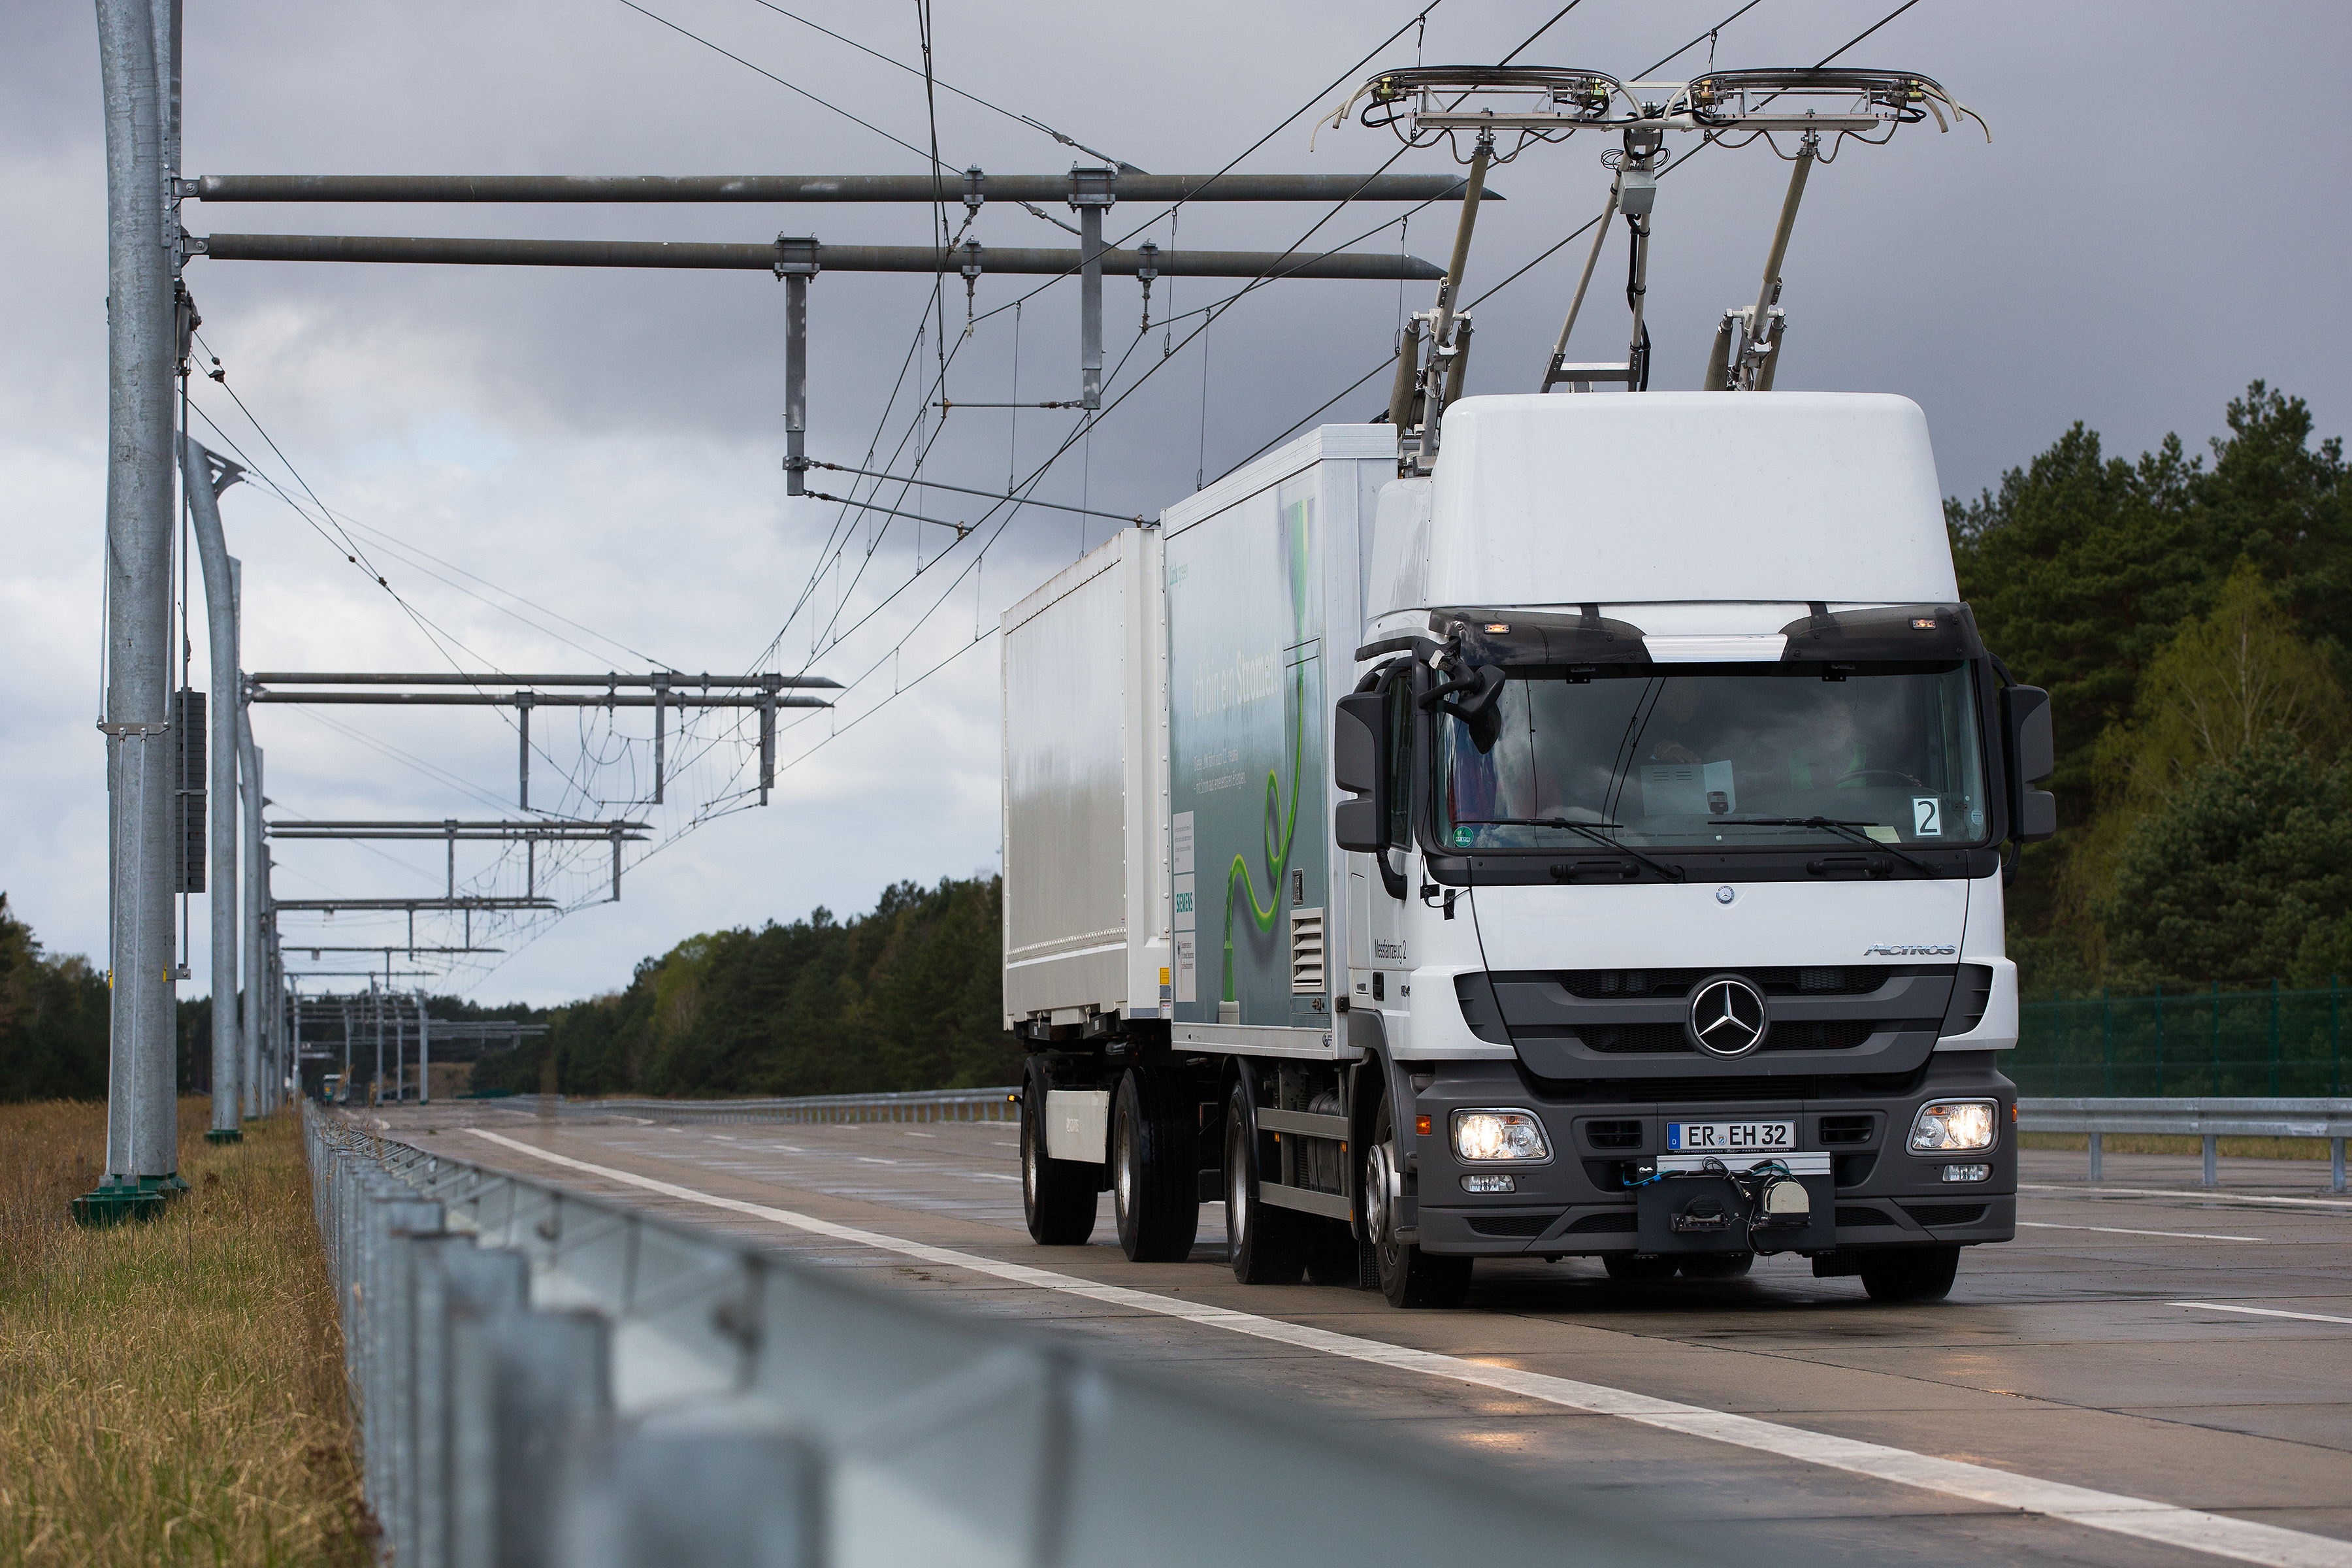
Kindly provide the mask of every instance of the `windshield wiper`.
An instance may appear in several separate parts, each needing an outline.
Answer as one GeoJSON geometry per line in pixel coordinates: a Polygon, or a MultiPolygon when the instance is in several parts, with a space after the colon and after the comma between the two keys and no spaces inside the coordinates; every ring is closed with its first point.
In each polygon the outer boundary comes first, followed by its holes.
{"type": "Polygon", "coordinates": [[[1598,828],[1605,826],[1624,830],[1624,825],[1611,822],[1595,825],[1558,818],[1513,817],[1497,819],[1455,819],[1455,826],[1517,826],[1565,828],[1579,833],[1612,852],[1621,853],[1653,869],[1669,880],[1681,881],[1685,878],[1683,868],[1658,861],[1620,843],[1608,839],[1598,828]]]}
{"type": "Polygon", "coordinates": [[[1937,868],[1916,858],[1897,847],[1871,837],[1856,829],[1885,825],[1848,821],[1816,816],[1808,818],[1781,817],[1754,818],[1724,817],[1713,819],[1716,825],[1794,826],[1832,830],[1858,844],[1893,856],[1931,879],[1941,874],[1937,868]]]}

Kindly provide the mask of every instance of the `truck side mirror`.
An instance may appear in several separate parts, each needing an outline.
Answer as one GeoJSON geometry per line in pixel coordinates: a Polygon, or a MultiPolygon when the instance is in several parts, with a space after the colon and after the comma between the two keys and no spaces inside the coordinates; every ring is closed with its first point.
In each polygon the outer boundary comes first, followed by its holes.
{"type": "Polygon", "coordinates": [[[1333,735],[1334,777],[1338,788],[1349,795],[1336,805],[1333,837],[1341,849],[1362,853],[1378,853],[1387,842],[1388,699],[1385,693],[1376,690],[1345,695],[1336,704],[1333,735]]]}
{"type": "Polygon", "coordinates": [[[2054,837],[2057,826],[2054,795],[2031,787],[2032,783],[2048,777],[2055,768],[2053,732],[2047,691],[2032,687],[2011,686],[2001,691],[2011,811],[2011,837],[2020,842],[2036,842],[2054,837]]]}

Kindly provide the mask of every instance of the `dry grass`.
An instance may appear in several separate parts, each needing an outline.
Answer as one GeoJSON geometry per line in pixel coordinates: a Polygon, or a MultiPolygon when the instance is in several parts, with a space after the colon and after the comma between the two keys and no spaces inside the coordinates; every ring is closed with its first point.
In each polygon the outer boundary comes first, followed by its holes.
{"type": "MultiPolygon", "coordinates": [[[[2218,1142],[2218,1153],[2223,1157],[2298,1161],[2326,1161],[2330,1148],[2326,1139],[2221,1136],[2218,1142]]],[[[2196,1136],[2110,1133],[2102,1140],[2105,1153],[2201,1156],[2202,1140],[2196,1136]]],[[[2080,1133],[2022,1132],[2018,1135],[2020,1148],[2087,1152],[2087,1135],[2080,1133]]]]}
{"type": "Polygon", "coordinates": [[[372,1533],[361,1501],[333,1293],[314,1226],[298,1118],[292,1111],[247,1128],[244,1143],[217,1149],[202,1142],[206,1102],[189,1099],[180,1108],[180,1173],[194,1184],[159,1221],[87,1232],[68,1223],[68,1201],[95,1184],[103,1151],[103,1106],[63,1103],[0,1106],[0,1562],[32,1564],[365,1563],[372,1533]]]}

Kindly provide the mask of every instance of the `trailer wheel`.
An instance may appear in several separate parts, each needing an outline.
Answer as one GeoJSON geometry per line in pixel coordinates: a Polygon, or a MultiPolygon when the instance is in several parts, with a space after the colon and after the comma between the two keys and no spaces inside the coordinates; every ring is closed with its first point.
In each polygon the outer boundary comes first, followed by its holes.
{"type": "Polygon", "coordinates": [[[1417,1245],[1399,1242],[1391,1226],[1379,1173],[1380,1166],[1396,1168],[1391,1107],[1384,1095],[1376,1117],[1373,1140],[1359,1173],[1359,1192],[1367,1194],[1365,1214],[1381,1291],[1393,1307],[1459,1307],[1470,1283],[1474,1261],[1469,1256],[1439,1257],[1423,1252],[1417,1245]],[[1370,1156],[1376,1151],[1384,1152],[1384,1159],[1377,1164],[1370,1156]]]}
{"type": "Polygon", "coordinates": [[[1956,1245],[1866,1250],[1857,1257],[1858,1270],[1867,1294],[1874,1301],[1938,1301],[1948,1295],[1955,1280],[1959,1249],[1956,1245]]]}
{"type": "Polygon", "coordinates": [[[1236,1279],[1243,1284],[1297,1284],[1306,1261],[1300,1214],[1262,1202],[1258,1190],[1261,1144],[1244,1089],[1237,1084],[1227,1107],[1223,1159],[1225,1216],[1231,1262],[1236,1279]]]}
{"type": "Polygon", "coordinates": [[[1082,1246],[1089,1237],[1097,1221],[1097,1167],[1080,1162],[1054,1159],[1046,1154],[1043,1131],[1048,1089],[1043,1073],[1033,1070],[1024,1075],[1019,1137],[1024,1219],[1034,1242],[1048,1246],[1082,1246]]]}
{"type": "Polygon", "coordinates": [[[1132,1261],[1181,1261],[1188,1258],[1197,1230],[1200,1203],[1195,1134],[1191,1117],[1192,1102],[1181,1094],[1172,1074],[1138,1067],[1124,1073],[1114,1099],[1111,1146],[1112,1184],[1118,1232],[1124,1253],[1132,1261]]]}

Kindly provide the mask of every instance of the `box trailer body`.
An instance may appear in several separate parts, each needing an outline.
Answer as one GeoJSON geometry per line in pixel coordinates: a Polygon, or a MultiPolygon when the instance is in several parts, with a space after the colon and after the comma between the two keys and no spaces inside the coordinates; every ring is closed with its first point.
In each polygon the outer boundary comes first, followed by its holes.
{"type": "Polygon", "coordinates": [[[1031,1041],[1023,1159],[1034,1234],[1066,1239],[1106,1187],[1131,1256],[1181,1256],[1204,1197],[1223,1197],[1244,1279],[1347,1256],[1401,1302],[1457,1295],[1475,1256],[1592,1254],[1630,1275],[1739,1269],[1759,1252],[1799,1251],[1885,1294],[1932,1293],[1961,1246],[2014,1235],[2013,1090],[1993,1064],[2016,1039],[2016,972],[2002,952],[2002,842],[2046,833],[2047,712],[2041,693],[2007,685],[1959,600],[1924,416],[1906,399],[1868,395],[1474,396],[1451,405],[1433,474],[1402,478],[1388,426],[1323,426],[1178,504],[1067,571],[1005,617],[1006,1023],[1031,1041]]]}

